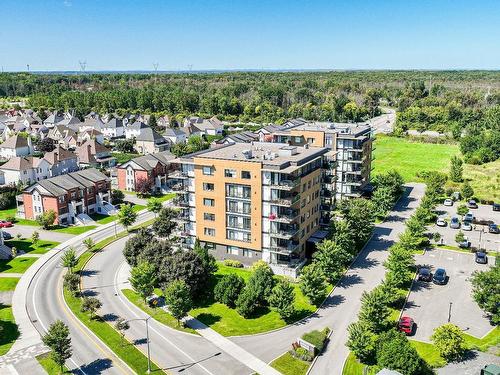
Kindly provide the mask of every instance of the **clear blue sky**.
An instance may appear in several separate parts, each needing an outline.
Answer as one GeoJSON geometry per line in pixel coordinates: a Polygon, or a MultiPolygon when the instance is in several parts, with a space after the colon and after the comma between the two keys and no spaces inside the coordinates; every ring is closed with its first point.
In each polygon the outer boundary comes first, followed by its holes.
{"type": "Polygon", "coordinates": [[[159,62],[159,70],[185,70],[191,64],[193,70],[214,69],[469,69],[500,69],[500,0],[319,0],[315,1],[299,0],[218,0],[1,0],[2,18],[0,25],[0,64],[5,71],[25,70],[28,63],[32,70],[78,70],[78,60],[87,60],[87,70],[153,70],[153,62],[159,62]]]}

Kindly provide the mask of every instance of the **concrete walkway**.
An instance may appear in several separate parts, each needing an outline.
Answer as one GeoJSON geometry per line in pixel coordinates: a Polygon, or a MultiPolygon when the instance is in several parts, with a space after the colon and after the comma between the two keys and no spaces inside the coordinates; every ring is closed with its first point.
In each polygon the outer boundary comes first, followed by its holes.
{"type": "Polygon", "coordinates": [[[24,253],[26,254],[21,254],[17,255],[17,257],[30,258],[39,258],[44,254],[38,254],[24,253]]]}
{"type": "Polygon", "coordinates": [[[48,353],[49,349],[41,343],[21,349],[16,352],[10,352],[4,356],[0,356],[0,374],[28,374],[33,375],[46,374],[45,371],[35,358],[37,356],[46,353],[48,353]]]}
{"type": "Polygon", "coordinates": [[[23,274],[21,273],[0,273],[0,278],[21,278],[23,274]]]}
{"type": "Polygon", "coordinates": [[[276,370],[264,362],[231,341],[207,326],[195,318],[186,320],[186,324],[197,331],[203,337],[211,342],[222,350],[261,375],[280,375],[280,372],[276,370]]]}

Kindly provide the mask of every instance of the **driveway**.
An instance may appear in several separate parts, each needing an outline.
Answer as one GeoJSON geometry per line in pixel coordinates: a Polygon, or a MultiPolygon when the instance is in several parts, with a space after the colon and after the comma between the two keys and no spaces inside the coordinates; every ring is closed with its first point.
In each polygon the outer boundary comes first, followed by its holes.
{"type": "Polygon", "coordinates": [[[496,356],[489,354],[476,351],[471,351],[468,355],[463,361],[455,363],[451,363],[441,368],[437,369],[437,374],[440,375],[476,375],[480,374],[480,370],[485,366],[489,364],[495,364],[500,365],[500,358],[496,356]]]}
{"type": "MultiPolygon", "coordinates": [[[[479,247],[479,242],[481,238],[481,247],[491,251],[500,251],[500,234],[488,233],[488,227],[484,225],[473,225],[473,231],[463,231],[464,235],[468,237],[472,247],[479,247]]],[[[492,205],[479,205],[477,209],[471,209],[469,210],[475,217],[493,222],[500,225],[500,212],[492,210],[492,205]]],[[[455,239],[456,234],[459,232],[459,229],[451,229],[448,224],[446,227],[439,227],[435,225],[430,228],[431,233],[437,232],[441,234],[445,245],[457,246],[455,239]]],[[[454,206],[448,206],[440,205],[435,208],[438,214],[446,217],[449,219],[454,216],[458,216],[461,221],[461,215],[457,215],[457,209],[459,204],[455,202],[454,206]]]]}
{"type": "Polygon", "coordinates": [[[356,320],[360,305],[360,298],[363,292],[371,290],[381,282],[385,274],[383,263],[387,257],[387,249],[397,240],[398,236],[404,229],[404,222],[413,213],[424,193],[425,185],[421,184],[408,184],[406,188],[405,194],[398,202],[395,208],[389,215],[386,221],[375,226],[373,236],[324,304],[315,314],[299,322],[280,330],[268,333],[249,336],[233,337],[233,341],[248,351],[265,361],[269,362],[289,350],[293,342],[304,333],[315,329],[332,328],[332,334],[326,351],[319,357],[310,374],[341,374],[344,362],[348,355],[349,351],[345,345],[348,325],[356,320]]]}
{"type": "MultiPolygon", "coordinates": [[[[475,263],[474,254],[443,250],[431,250],[420,256],[416,257],[416,264],[431,266],[432,273],[438,268],[445,268],[449,279],[446,285],[436,285],[432,283],[418,281],[414,283],[403,313],[413,318],[417,324],[417,328],[414,338],[421,341],[429,341],[434,329],[443,324],[447,323],[450,314],[450,322],[455,324],[469,334],[479,338],[484,336],[493,328],[490,324],[484,313],[473,300],[471,294],[472,287],[469,278],[474,270],[487,270],[490,266],[475,263]]],[[[494,263],[494,258],[490,257],[489,265],[494,263]]]]}
{"type": "Polygon", "coordinates": [[[14,226],[10,228],[3,229],[4,231],[9,233],[14,237],[18,234],[25,238],[31,238],[34,231],[38,231],[39,235],[40,235],[40,239],[45,240],[60,242],[64,242],[76,236],[69,234],[43,230],[38,227],[32,226],[26,226],[14,224],[14,226]]]}

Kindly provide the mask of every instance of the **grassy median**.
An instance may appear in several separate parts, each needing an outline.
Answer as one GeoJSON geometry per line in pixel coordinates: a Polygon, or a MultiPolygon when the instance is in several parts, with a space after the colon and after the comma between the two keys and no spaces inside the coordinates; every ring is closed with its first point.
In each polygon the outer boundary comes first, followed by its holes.
{"type": "Polygon", "coordinates": [[[290,353],[285,353],[270,363],[270,366],[282,373],[284,375],[305,375],[309,369],[310,363],[305,361],[303,361],[294,357],[290,353]]]}

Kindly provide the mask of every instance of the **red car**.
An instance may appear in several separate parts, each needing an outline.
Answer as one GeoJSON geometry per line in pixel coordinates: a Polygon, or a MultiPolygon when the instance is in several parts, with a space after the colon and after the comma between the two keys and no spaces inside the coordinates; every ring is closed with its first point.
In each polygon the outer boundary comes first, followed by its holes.
{"type": "Polygon", "coordinates": [[[3,220],[0,220],[0,227],[3,228],[11,227],[14,225],[11,222],[3,220]]]}
{"type": "Polygon", "coordinates": [[[414,326],[415,324],[412,318],[406,316],[402,316],[398,323],[398,330],[405,333],[407,335],[411,335],[413,332],[414,326]]]}

